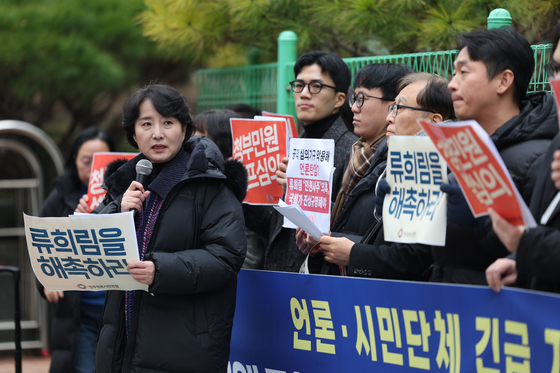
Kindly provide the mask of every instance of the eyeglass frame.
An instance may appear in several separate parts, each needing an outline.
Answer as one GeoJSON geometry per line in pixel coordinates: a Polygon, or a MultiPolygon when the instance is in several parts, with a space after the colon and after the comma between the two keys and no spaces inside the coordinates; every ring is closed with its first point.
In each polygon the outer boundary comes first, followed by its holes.
{"type": "Polygon", "coordinates": [[[379,97],[368,95],[362,92],[357,93],[359,94],[354,94],[350,95],[349,100],[349,105],[351,108],[355,102],[358,108],[362,107],[365,101],[366,97],[369,98],[373,98],[378,99],[384,101],[392,101],[395,99],[391,99],[380,97],[379,97]],[[361,95],[362,95],[361,103],[360,105],[360,100],[358,100],[354,99],[361,95]]]}
{"type": "Polygon", "coordinates": [[[296,79],[296,80],[289,82],[291,89],[293,93],[301,93],[304,91],[306,86],[307,86],[310,93],[311,94],[319,94],[323,88],[323,87],[327,87],[333,89],[338,92],[339,91],[336,87],[329,85],[323,83],[317,80],[313,80],[308,83],[305,83],[304,81],[296,79]],[[321,86],[318,92],[312,92],[310,88],[312,84],[318,84],[321,86]],[[295,90],[294,83],[299,83],[303,84],[301,91],[297,92],[295,90]]]}
{"type": "Polygon", "coordinates": [[[436,113],[436,112],[430,109],[421,108],[417,107],[413,107],[394,103],[394,104],[389,105],[388,109],[388,113],[393,115],[394,118],[396,118],[398,114],[399,109],[401,108],[405,108],[413,110],[430,112],[434,114],[436,113]]]}
{"type": "Polygon", "coordinates": [[[554,78],[556,74],[560,74],[560,63],[558,63],[551,58],[551,59],[545,66],[545,70],[549,79],[554,79],[554,78]]]}

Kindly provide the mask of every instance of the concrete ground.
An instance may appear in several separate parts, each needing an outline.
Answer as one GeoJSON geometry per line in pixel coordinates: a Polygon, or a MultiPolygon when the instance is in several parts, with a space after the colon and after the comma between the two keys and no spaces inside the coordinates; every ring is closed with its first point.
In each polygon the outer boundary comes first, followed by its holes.
{"type": "MultiPolygon", "coordinates": [[[[50,365],[50,357],[44,357],[37,351],[23,351],[22,356],[22,373],[48,373],[50,365]]],[[[15,373],[15,363],[13,351],[0,351],[0,373],[15,373]]]]}

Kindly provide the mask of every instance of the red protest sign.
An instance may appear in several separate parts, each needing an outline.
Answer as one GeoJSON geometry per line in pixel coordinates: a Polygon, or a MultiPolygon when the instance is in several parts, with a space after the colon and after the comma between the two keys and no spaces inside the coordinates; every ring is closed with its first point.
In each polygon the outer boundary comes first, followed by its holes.
{"type": "Polygon", "coordinates": [[[474,121],[470,121],[441,124],[430,123],[425,121],[418,121],[430,137],[441,155],[445,158],[448,165],[456,176],[473,213],[476,217],[487,214],[487,210],[490,206],[513,225],[526,225],[522,210],[521,203],[526,206],[519,194],[500,156],[486,132],[474,121]]]}
{"type": "Polygon", "coordinates": [[[287,124],[285,119],[281,118],[271,120],[247,119],[230,119],[233,142],[233,158],[240,160],[244,165],[248,174],[248,190],[244,202],[251,204],[273,205],[277,204],[283,193],[282,188],[276,181],[276,171],[282,159],[287,153],[287,124]]]}
{"type": "MultiPolygon", "coordinates": [[[[554,93],[555,101],[556,101],[557,109],[560,109],[560,79],[549,79],[549,81],[553,89],[554,93]]],[[[560,116],[558,116],[559,126],[560,124],[560,116]]]]}
{"type": "Polygon", "coordinates": [[[127,160],[127,161],[135,157],[138,153],[131,153],[103,152],[101,153],[94,153],[88,186],[88,202],[89,212],[96,208],[103,199],[106,193],[101,187],[104,181],[104,176],[107,165],[114,161],[121,159],[127,160]]]}
{"type": "Polygon", "coordinates": [[[262,115],[266,117],[272,117],[283,118],[287,120],[289,133],[288,131],[288,140],[292,138],[298,138],[298,134],[297,129],[294,118],[292,115],[285,115],[267,112],[263,110],[262,115]]]}

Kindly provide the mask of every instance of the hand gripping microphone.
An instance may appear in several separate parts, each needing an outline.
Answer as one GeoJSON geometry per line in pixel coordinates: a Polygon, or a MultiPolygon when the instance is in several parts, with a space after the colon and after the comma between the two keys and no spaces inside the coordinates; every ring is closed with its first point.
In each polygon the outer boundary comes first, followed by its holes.
{"type": "MultiPolygon", "coordinates": [[[[153,167],[152,163],[149,160],[145,159],[141,159],[136,165],[136,181],[140,183],[145,187],[147,183],[150,175],[152,173],[153,167]]],[[[136,215],[136,209],[133,209],[133,210],[136,215]]]]}

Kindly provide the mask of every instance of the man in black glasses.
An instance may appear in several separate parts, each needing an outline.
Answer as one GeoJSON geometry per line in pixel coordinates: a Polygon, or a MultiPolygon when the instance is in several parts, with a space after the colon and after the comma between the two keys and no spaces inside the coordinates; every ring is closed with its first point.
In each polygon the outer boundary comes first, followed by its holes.
{"type": "MultiPolygon", "coordinates": [[[[294,67],[295,80],[290,83],[295,101],[298,123],[304,127],[300,138],[333,139],[335,143],[334,165],[336,169],[333,176],[332,190],[333,200],[341,186],[343,172],[348,160],[353,143],[357,140],[357,136],[348,131],[339,113],[341,107],[345,102],[346,94],[350,85],[351,75],[349,68],[339,56],[321,51],[313,51],[304,54],[298,58],[294,67]]],[[[246,226],[268,238],[268,244],[266,248],[264,269],[277,271],[298,272],[305,257],[298,249],[295,243],[295,230],[282,227],[284,217],[272,208],[263,208],[258,216],[254,214],[246,218],[246,226]]],[[[277,175],[279,183],[285,187],[285,172],[288,158],[284,158],[277,175]]]]}
{"type": "MultiPolygon", "coordinates": [[[[546,92],[526,93],[534,70],[535,63],[531,47],[527,40],[512,28],[506,29],[480,30],[463,35],[460,42],[460,51],[454,63],[454,76],[449,84],[456,116],[462,120],[475,119],[492,139],[522,197],[529,205],[539,170],[538,164],[546,152],[551,140],[559,132],[554,98],[546,92]]],[[[490,217],[485,216],[475,220],[459,188],[456,184],[449,184],[441,187],[448,195],[448,222],[445,247],[432,246],[434,268],[431,281],[475,284],[486,285],[485,269],[496,260],[509,254],[492,229],[490,217]]]]}

